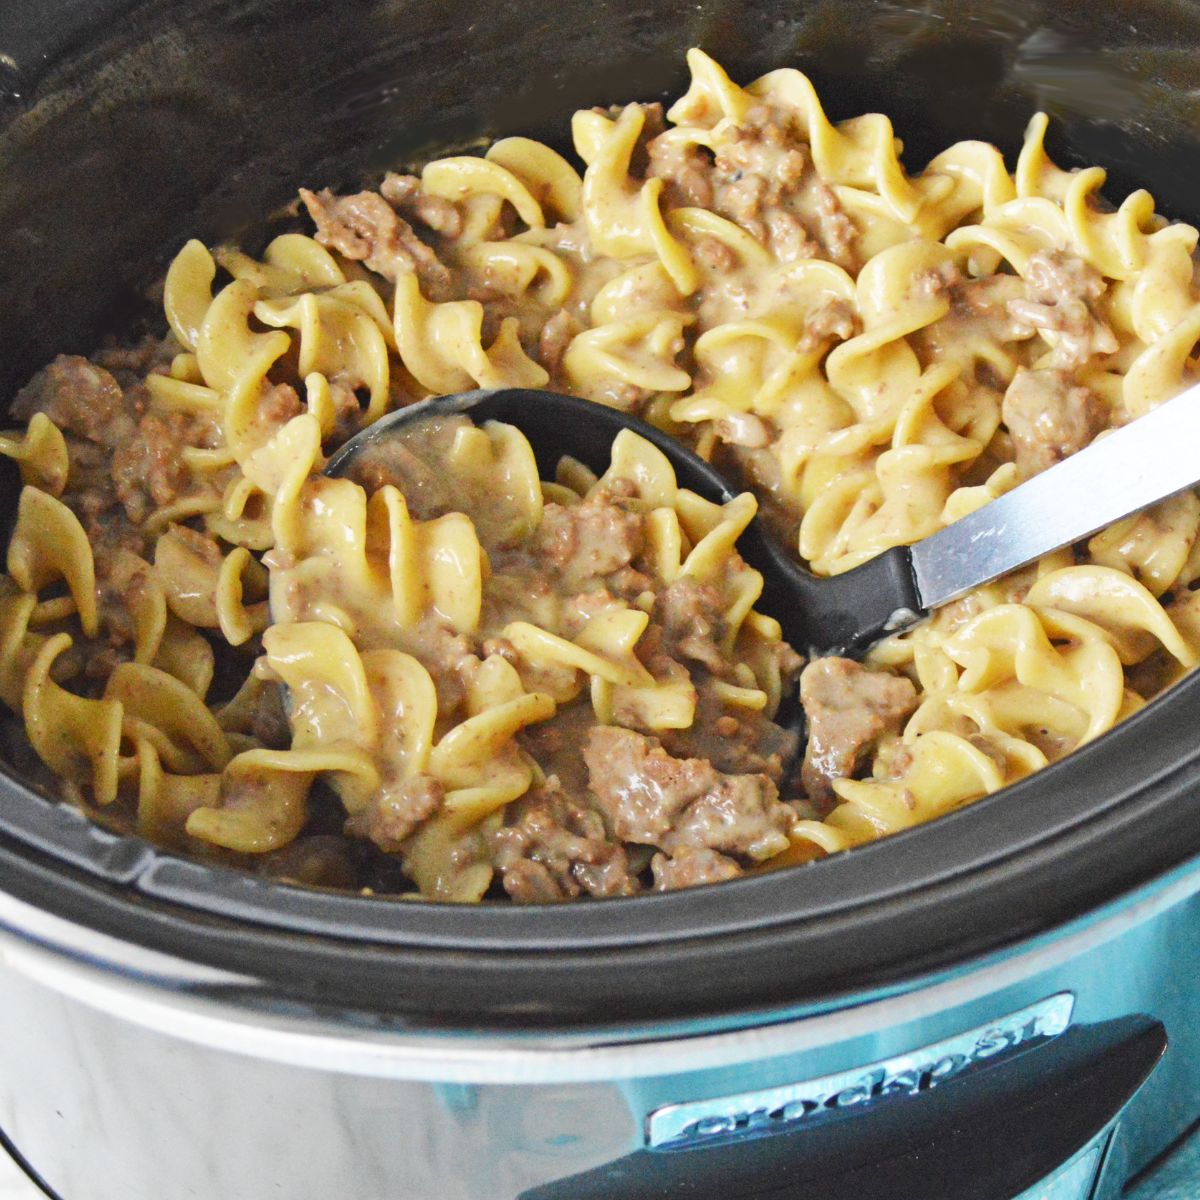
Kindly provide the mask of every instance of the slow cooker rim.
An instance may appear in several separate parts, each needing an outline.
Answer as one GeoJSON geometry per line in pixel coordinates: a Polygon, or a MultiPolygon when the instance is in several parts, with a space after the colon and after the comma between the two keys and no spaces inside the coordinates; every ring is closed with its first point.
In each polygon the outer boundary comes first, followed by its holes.
{"type": "MultiPolygon", "coordinates": [[[[405,906],[406,936],[428,923],[426,942],[382,946],[383,929],[363,928],[357,940],[309,925],[289,930],[264,923],[270,908],[249,903],[288,890],[228,872],[227,885],[205,890],[215,872],[89,826],[79,814],[37,796],[23,782],[0,769],[0,887],[80,924],[217,965],[223,962],[307,1002],[384,1005],[471,1025],[489,1019],[571,1023],[608,1000],[619,1019],[640,1011],[711,1012],[785,1000],[821,999],[860,987],[898,985],[926,969],[955,964],[1053,928],[1200,853],[1200,831],[1170,811],[1200,788],[1200,766],[1187,738],[1200,708],[1200,679],[1192,678],[1065,762],[932,824],[815,866],[680,894],[597,902],[562,908],[461,910],[427,904],[405,906]],[[813,913],[795,903],[835,878],[850,884],[862,876],[872,885],[835,910],[813,913]],[[1144,778],[1125,778],[1148,749],[1161,755],[1144,778]],[[674,913],[688,920],[667,929],[674,913]],[[1021,825],[1020,838],[1004,825],[1021,825]]],[[[19,111],[33,113],[29,100],[86,79],[103,55],[86,44],[90,20],[48,50],[44,43],[22,74],[19,111]]],[[[391,918],[395,905],[305,892],[304,900],[328,909],[336,926],[357,902],[391,918]]],[[[102,0],[94,9],[127,10],[128,39],[145,34],[138,0],[102,0]]],[[[1167,23],[1164,4],[1155,19],[1167,23]]]]}
{"type": "Polygon", "coordinates": [[[206,867],[100,828],[76,811],[38,796],[10,776],[5,783],[28,802],[7,806],[0,818],[0,866],[6,892],[60,917],[139,946],[260,980],[273,994],[300,1002],[342,1005],[452,1024],[510,1023],[562,1026],[724,1014],[796,1004],[824,1005],[842,996],[892,988],[1044,934],[1136,888],[1200,853],[1200,823],[1180,821],[1180,803],[1200,791],[1200,746],[1179,754],[1179,731],[1200,715],[1199,674],[1168,692],[1108,735],[1045,771],[934,822],[823,862],[691,891],[561,906],[461,906],[389,901],[288,887],[227,868],[206,867]],[[75,863],[55,859],[53,842],[33,845],[16,818],[38,812],[74,836],[75,863]],[[851,886],[874,875],[877,883],[835,906],[813,906],[813,892],[835,877],[851,886]],[[1010,832],[1023,813],[1061,806],[1057,830],[1034,821],[1022,845],[1010,832]],[[307,908],[325,913],[321,923],[277,919],[307,908]],[[79,854],[81,843],[94,849],[89,867],[79,854]],[[356,927],[349,918],[362,913],[374,921],[356,927]]]}

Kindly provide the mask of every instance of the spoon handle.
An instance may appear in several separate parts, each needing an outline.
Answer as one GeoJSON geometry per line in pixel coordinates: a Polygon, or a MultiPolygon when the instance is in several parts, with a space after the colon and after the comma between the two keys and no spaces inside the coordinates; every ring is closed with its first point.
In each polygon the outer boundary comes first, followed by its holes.
{"type": "Polygon", "coordinates": [[[859,655],[876,639],[915,622],[928,612],[969,591],[1200,482],[1200,385],[1196,385],[933,535],[906,547],[896,547],[841,575],[816,580],[797,569],[792,579],[805,607],[805,628],[812,631],[813,653],[859,655]]]}
{"type": "MultiPolygon", "coordinates": [[[[842,574],[818,578],[794,563],[785,563],[790,604],[799,604],[803,619],[784,621],[786,633],[800,628],[811,632],[806,649],[810,657],[835,655],[859,658],[871,644],[895,630],[905,628],[926,615],[914,572],[910,546],[897,546],[842,574]]],[[[767,605],[773,611],[780,611],[778,600],[767,605]]],[[[768,588],[772,600],[776,595],[768,588]]]]}
{"type": "Polygon", "coordinates": [[[1129,424],[1099,438],[1075,454],[910,548],[922,609],[933,609],[987,582],[1200,482],[1200,388],[1197,384],[1129,424]]]}

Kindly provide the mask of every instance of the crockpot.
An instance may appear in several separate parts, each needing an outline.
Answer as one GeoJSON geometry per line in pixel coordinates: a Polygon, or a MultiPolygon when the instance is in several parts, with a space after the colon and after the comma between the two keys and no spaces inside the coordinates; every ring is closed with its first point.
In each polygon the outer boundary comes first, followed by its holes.
{"type": "MultiPolygon", "coordinates": [[[[1192,677],[1068,760],[932,824],[815,864],[686,892],[549,907],[423,905],[303,889],[188,860],[94,825],[9,765],[0,774],[0,1118],[5,1145],[49,1194],[67,1200],[267,1199],[626,1200],[653,1197],[1095,1199],[1116,1195],[1200,1117],[1200,676],[1192,677]]],[[[586,0],[434,3],[429,0],[42,0],[0,11],[0,396],[59,351],[84,352],[140,314],[145,290],[186,236],[262,243],[265,220],[303,185],[338,184],[431,152],[521,131],[561,144],[573,108],[682,92],[685,48],[702,45],[741,79],[787,64],[811,73],[833,116],[889,112],[915,166],[951,140],[980,136],[1012,153],[1033,110],[1050,111],[1060,162],[1108,166],[1112,197],[1145,183],[1170,217],[1200,217],[1200,10],[1184,2],[891,4],[849,0],[586,0]]],[[[9,512],[16,479],[2,478],[9,512]]]]}

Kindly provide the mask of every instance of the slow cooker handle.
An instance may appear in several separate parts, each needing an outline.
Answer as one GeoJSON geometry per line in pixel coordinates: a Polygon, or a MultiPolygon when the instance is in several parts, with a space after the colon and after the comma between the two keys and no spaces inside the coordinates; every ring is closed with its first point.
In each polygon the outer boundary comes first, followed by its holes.
{"type": "Polygon", "coordinates": [[[791,1131],[765,1132],[759,1127],[718,1144],[676,1149],[645,1149],[597,1169],[527,1191],[520,1200],[659,1200],[663,1197],[735,1200],[996,1200],[1108,1200],[1119,1195],[1126,1174],[1115,1138],[1122,1114],[1162,1057],[1167,1043],[1163,1024],[1145,1016],[1131,1016],[1091,1026],[1072,1028],[1055,1039],[915,1095],[868,1101],[791,1131]]]}

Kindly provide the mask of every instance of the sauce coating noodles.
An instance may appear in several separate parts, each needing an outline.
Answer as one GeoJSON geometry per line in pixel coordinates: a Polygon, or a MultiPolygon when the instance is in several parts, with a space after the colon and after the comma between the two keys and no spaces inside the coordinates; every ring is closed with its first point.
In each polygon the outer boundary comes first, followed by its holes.
{"type": "Polygon", "coordinates": [[[733,546],[756,509],[817,573],[834,574],[934,532],[1194,383],[1200,324],[1192,226],[1163,220],[1143,190],[1114,207],[1102,200],[1103,169],[1060,170],[1044,151],[1045,117],[1033,117],[1012,173],[994,146],[960,141],[909,175],[888,118],[875,113],[831,124],[806,76],[784,68],[741,88],[701,51],[690,52],[691,87],[670,109],[640,103],[574,114],[570,134],[581,169],[547,146],[516,136],[352,195],[301,191],[313,232],[277,236],[261,256],[187,242],[165,277],[166,339],[56,359],[20,392],[11,410],[27,427],[0,437],[24,482],[0,591],[0,700],[21,719],[36,760],[95,816],[174,847],[301,882],[468,901],[502,893],[522,902],[686,886],[838,852],[938,816],[1017,780],[1100,735],[1195,666],[1200,648],[1200,498],[1187,492],[958,600],[915,629],[879,642],[863,664],[817,659],[799,674],[808,738],[802,765],[775,714],[801,667],[772,621],[753,610],[762,582],[733,546]],[[665,459],[638,437],[621,435],[603,479],[568,461],[545,483],[515,428],[453,420],[426,425],[340,481],[319,474],[328,453],[386,412],[430,395],[491,386],[551,387],[644,416],[744,482],[748,492],[722,508],[679,489],[665,459]]]}

